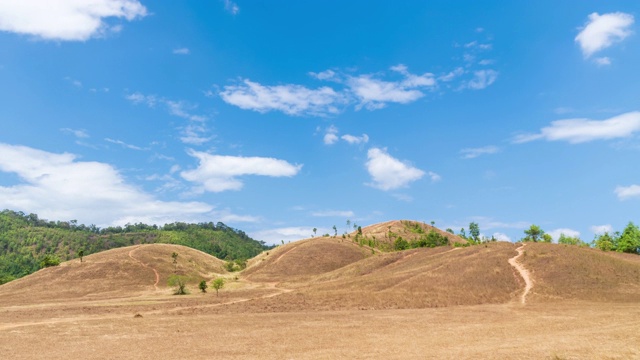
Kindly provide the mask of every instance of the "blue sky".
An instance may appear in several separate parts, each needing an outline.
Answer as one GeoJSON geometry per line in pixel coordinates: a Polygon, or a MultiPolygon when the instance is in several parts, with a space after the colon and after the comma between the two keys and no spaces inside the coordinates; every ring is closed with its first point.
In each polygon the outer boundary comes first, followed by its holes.
{"type": "Polygon", "coordinates": [[[640,70],[637,1],[538,1],[534,2],[470,1],[391,2],[375,1],[188,1],[154,2],[143,0],[27,0],[0,4],[0,207],[38,214],[43,218],[109,226],[135,222],[222,221],[270,243],[308,237],[315,226],[322,234],[335,225],[343,233],[347,219],[362,226],[393,219],[414,219],[457,230],[475,220],[484,235],[517,241],[532,222],[554,235],[578,235],[589,242],[597,232],[621,230],[628,221],[640,221],[640,70]]]}

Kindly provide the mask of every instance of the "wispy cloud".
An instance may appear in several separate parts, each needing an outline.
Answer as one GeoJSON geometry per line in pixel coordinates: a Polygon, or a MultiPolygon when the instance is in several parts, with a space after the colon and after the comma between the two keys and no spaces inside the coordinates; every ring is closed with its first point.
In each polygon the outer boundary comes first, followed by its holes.
{"type": "Polygon", "coordinates": [[[22,0],[18,1],[0,1],[0,31],[4,31],[33,36],[40,39],[62,41],[85,41],[93,37],[100,36],[110,32],[117,32],[121,31],[121,25],[110,26],[104,19],[111,18],[121,18],[131,21],[137,18],[141,18],[147,15],[147,9],[137,0],[93,0],[89,3],[82,1],[59,1],[22,0]]]}
{"type": "Polygon", "coordinates": [[[124,141],[108,138],[103,139],[110,143],[116,144],[121,146],[124,148],[140,151],[146,151],[150,149],[148,148],[144,148],[137,146],[125,143],[124,141]]]}
{"type": "Polygon", "coordinates": [[[419,180],[425,175],[425,172],[407,163],[394,158],[387,153],[386,149],[372,148],[368,152],[368,160],[366,163],[367,170],[372,178],[373,182],[367,185],[386,191],[406,187],[412,182],[419,180]]]}
{"type": "Polygon", "coordinates": [[[595,13],[589,14],[589,19],[578,35],[575,37],[575,41],[579,43],[585,58],[588,58],[594,54],[615,44],[622,41],[631,34],[630,28],[634,21],[634,17],[630,14],[619,12],[601,14],[595,13]]]}
{"type": "Polygon", "coordinates": [[[311,216],[318,217],[337,217],[350,218],[355,216],[354,212],[349,210],[345,211],[337,210],[327,210],[323,211],[320,211],[312,212],[311,216]]]}
{"type": "Polygon", "coordinates": [[[232,15],[236,15],[239,13],[240,9],[238,5],[234,2],[230,0],[224,0],[224,4],[225,10],[232,14],[232,15]]]}
{"type": "Polygon", "coordinates": [[[247,175],[277,177],[291,177],[296,175],[302,167],[302,165],[294,165],[280,159],[261,157],[224,156],[189,150],[187,154],[199,160],[199,164],[197,168],[190,170],[182,171],[180,174],[183,179],[197,184],[194,190],[197,194],[205,191],[214,192],[221,192],[229,190],[240,190],[243,186],[243,182],[238,178],[247,175]]]}
{"type": "Polygon", "coordinates": [[[460,150],[461,156],[464,159],[471,159],[476,158],[482,155],[494,154],[499,152],[499,147],[491,145],[483,147],[475,148],[467,148],[460,150]]]}
{"type": "Polygon", "coordinates": [[[366,133],[360,136],[356,136],[348,134],[344,135],[340,138],[350,144],[363,144],[368,142],[369,141],[369,137],[366,133]]]}
{"type": "Polygon", "coordinates": [[[173,54],[182,55],[188,55],[190,54],[190,50],[188,48],[184,47],[180,48],[176,48],[172,50],[173,54]]]}
{"type": "Polygon", "coordinates": [[[515,143],[523,143],[543,139],[549,141],[566,141],[572,144],[582,143],[597,140],[605,140],[628,137],[640,131],[640,113],[639,111],[625,113],[605,120],[594,120],[581,118],[575,119],[569,119],[553,121],[550,126],[542,128],[540,132],[535,134],[524,134],[516,136],[513,141],[515,143]]]}
{"type": "Polygon", "coordinates": [[[470,89],[477,90],[481,90],[486,88],[492,84],[496,81],[498,76],[498,72],[494,70],[489,69],[487,70],[480,70],[474,72],[474,77],[465,85],[470,89]]]}
{"type": "Polygon", "coordinates": [[[71,134],[77,138],[81,139],[90,137],[88,133],[85,129],[77,129],[65,128],[61,128],[60,130],[65,133],[71,134]]]}
{"type": "Polygon", "coordinates": [[[325,116],[329,114],[335,114],[339,112],[338,105],[344,102],[344,97],[328,86],[316,89],[312,89],[299,85],[289,84],[285,85],[267,86],[245,79],[238,84],[225,86],[219,94],[223,101],[243,109],[265,113],[271,111],[280,111],[289,115],[299,116],[303,115],[320,116],[325,116]]]}
{"type": "Polygon", "coordinates": [[[134,104],[144,104],[151,108],[155,108],[159,104],[164,105],[169,114],[178,117],[185,119],[189,121],[187,125],[180,127],[181,131],[180,139],[183,143],[193,145],[201,145],[211,140],[214,137],[207,135],[209,131],[206,124],[210,117],[205,115],[192,113],[198,106],[184,101],[177,101],[168,99],[154,95],[146,95],[139,92],[131,93],[124,97],[134,104]]]}

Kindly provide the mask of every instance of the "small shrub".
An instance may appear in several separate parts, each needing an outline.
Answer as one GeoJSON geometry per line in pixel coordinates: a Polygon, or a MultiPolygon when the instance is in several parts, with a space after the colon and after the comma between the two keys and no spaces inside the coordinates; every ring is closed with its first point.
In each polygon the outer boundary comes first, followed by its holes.
{"type": "Polygon", "coordinates": [[[174,294],[175,295],[184,295],[188,294],[188,292],[186,288],[187,279],[185,276],[175,275],[176,274],[172,275],[168,278],[168,285],[171,286],[176,287],[174,294]]]}

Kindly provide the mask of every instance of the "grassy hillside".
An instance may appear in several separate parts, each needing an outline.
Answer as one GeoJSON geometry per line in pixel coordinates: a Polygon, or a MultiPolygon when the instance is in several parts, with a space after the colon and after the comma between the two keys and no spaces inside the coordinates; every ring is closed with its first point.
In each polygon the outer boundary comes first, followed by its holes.
{"type": "Polygon", "coordinates": [[[37,215],[5,210],[0,213],[0,284],[32,273],[43,267],[41,263],[48,254],[50,259],[64,261],[76,258],[79,250],[83,250],[85,255],[120,247],[141,244],[163,243],[182,245],[196,249],[221,259],[247,259],[255,256],[269,247],[263,243],[252,239],[243,232],[229,227],[222,223],[203,223],[197,224],[177,223],[167,224],[161,227],[142,224],[126,225],[122,227],[112,227],[101,229],[94,226],[78,225],[76,221],[50,221],[39,219],[37,215]]]}

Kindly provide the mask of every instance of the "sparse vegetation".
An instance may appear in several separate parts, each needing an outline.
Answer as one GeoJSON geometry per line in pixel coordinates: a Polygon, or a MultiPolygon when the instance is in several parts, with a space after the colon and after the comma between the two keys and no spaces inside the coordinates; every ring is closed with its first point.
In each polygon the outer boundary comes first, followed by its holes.
{"type": "Polygon", "coordinates": [[[201,280],[198,286],[202,293],[206,293],[206,290],[208,287],[206,280],[201,280]]]}
{"type": "Polygon", "coordinates": [[[188,292],[186,288],[187,281],[187,277],[180,275],[172,274],[168,279],[168,285],[172,287],[175,287],[175,290],[174,295],[184,295],[188,294],[188,292]]]}
{"type": "Polygon", "coordinates": [[[60,263],[60,259],[54,255],[50,254],[48,254],[44,256],[40,262],[40,267],[43,268],[55,266],[58,266],[60,263]]]}
{"type": "Polygon", "coordinates": [[[81,263],[83,262],[84,250],[82,249],[80,249],[77,254],[79,258],[81,263]]]}
{"type": "Polygon", "coordinates": [[[223,288],[225,283],[225,280],[222,278],[217,278],[212,282],[212,286],[216,291],[216,296],[219,296],[219,290],[223,288]]]}

